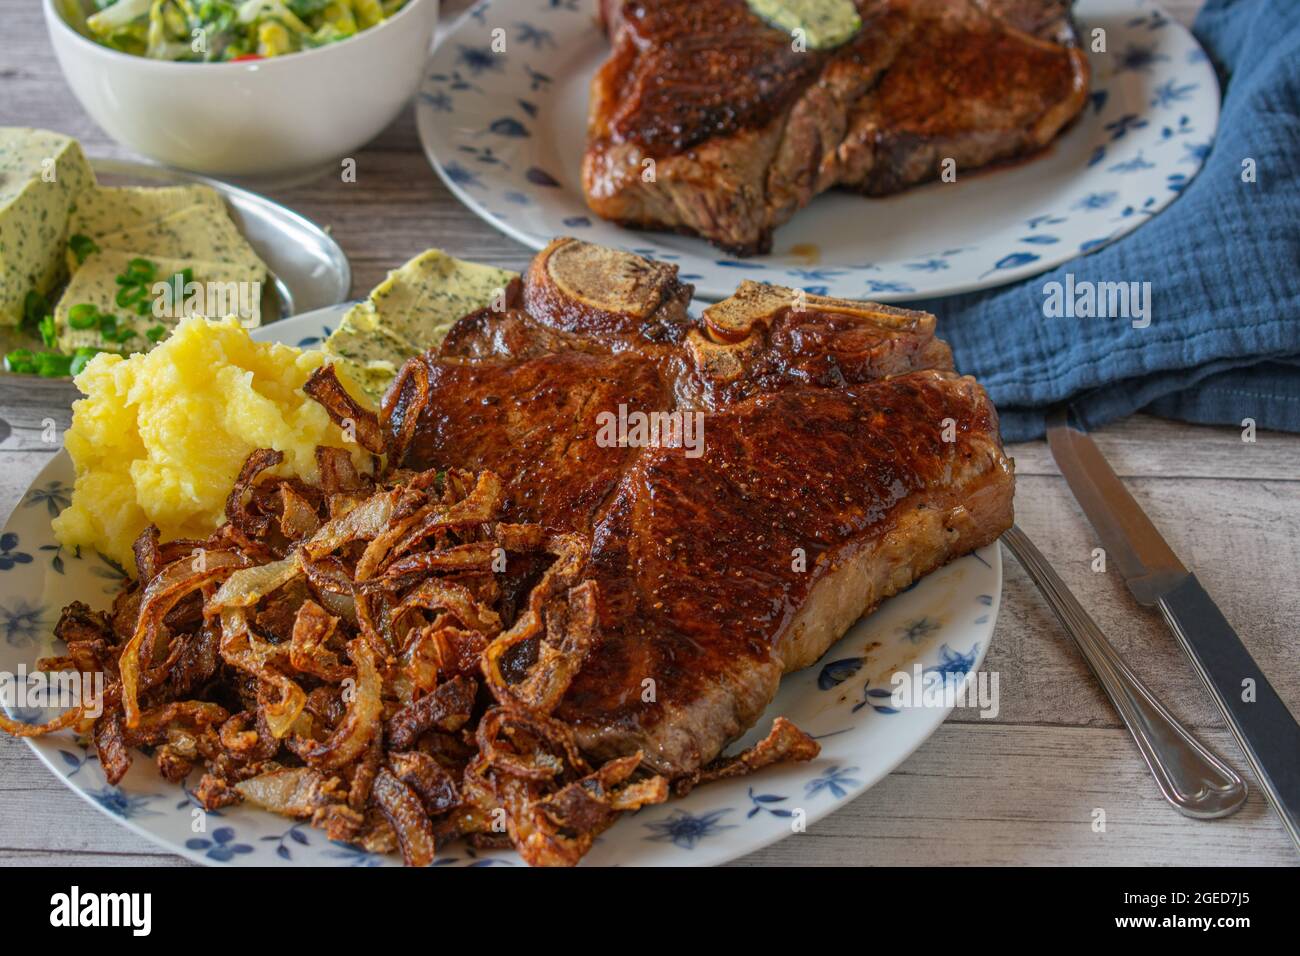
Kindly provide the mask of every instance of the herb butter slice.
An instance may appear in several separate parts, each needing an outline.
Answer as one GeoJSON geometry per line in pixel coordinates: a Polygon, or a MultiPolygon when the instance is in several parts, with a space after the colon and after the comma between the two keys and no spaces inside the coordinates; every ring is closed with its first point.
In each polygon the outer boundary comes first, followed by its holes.
{"type": "Polygon", "coordinates": [[[100,249],[130,250],[139,256],[197,260],[228,263],[239,268],[245,281],[264,281],[268,269],[227,215],[223,207],[215,210],[206,204],[196,204],[167,214],[155,221],[105,233],[94,232],[82,233],[100,249]]]}
{"type": "Polygon", "coordinates": [[[508,270],[459,260],[433,248],[417,256],[393,272],[362,301],[349,310],[337,330],[327,339],[324,348],[372,398],[379,398],[402,364],[408,359],[440,344],[450,328],[461,317],[488,305],[517,274],[508,270]]]}
{"type": "Polygon", "coordinates": [[[78,195],[69,219],[68,232],[70,243],[67,256],[69,271],[75,271],[80,262],[77,252],[80,248],[84,259],[87,240],[97,246],[121,232],[138,230],[151,225],[174,213],[196,207],[208,210],[208,215],[225,219],[226,211],[220,195],[213,188],[200,184],[164,187],[117,187],[95,186],[78,195]]]}
{"type": "Polygon", "coordinates": [[[0,325],[16,325],[23,319],[23,305],[29,291],[47,295],[65,276],[63,252],[66,240],[69,209],[79,194],[95,183],[94,175],[78,143],[68,136],[32,128],[0,127],[0,325]]]}
{"type": "Polygon", "coordinates": [[[377,401],[405,361],[420,353],[413,345],[382,327],[369,302],[361,302],[349,310],[339,327],[327,340],[325,350],[352,378],[368,396],[377,401]]]}
{"type": "Polygon", "coordinates": [[[848,41],[861,29],[862,23],[854,3],[850,0],[747,0],[750,10],[773,26],[791,33],[800,29],[810,49],[829,49],[848,41]]]}
{"type": "Polygon", "coordinates": [[[140,256],[132,252],[109,249],[89,255],[73,275],[54,312],[58,348],[67,353],[86,347],[128,354],[150,350],[177,326],[182,318],[192,314],[214,319],[236,314],[247,329],[260,325],[260,284],[249,282],[243,269],[225,262],[140,256]],[[143,286],[146,314],[142,315],[131,305],[118,302],[124,288],[119,281],[135,258],[148,259],[155,277],[143,286]],[[175,295],[177,284],[169,280],[188,268],[190,282],[181,286],[179,296],[175,295]],[[169,283],[166,298],[158,295],[154,283],[169,283]]]}
{"type": "Polygon", "coordinates": [[[415,257],[393,272],[371,292],[368,301],[382,326],[411,344],[420,352],[439,345],[454,322],[463,316],[488,305],[517,274],[507,270],[456,259],[437,249],[430,249],[415,257]]]}

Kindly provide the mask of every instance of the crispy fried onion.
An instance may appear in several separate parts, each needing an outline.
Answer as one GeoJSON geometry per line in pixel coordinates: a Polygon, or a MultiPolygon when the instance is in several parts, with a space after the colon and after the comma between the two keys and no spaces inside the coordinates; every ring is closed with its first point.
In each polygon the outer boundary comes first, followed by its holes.
{"type": "MultiPolygon", "coordinates": [[[[149,748],[161,775],[172,782],[203,773],[192,793],[209,810],[246,801],[323,829],[327,836],[373,852],[401,852],[409,865],[428,865],[445,842],[463,837],[480,848],[512,846],[532,865],[573,865],[619,814],[668,799],[671,782],[643,767],[639,752],[595,766],[580,752],[573,729],[553,715],[599,638],[599,591],[585,571],[589,540],[577,534],[550,534],[540,525],[499,521],[508,496],[498,476],[456,469],[359,473],[346,450],[318,447],[319,485],[276,474],[280,452],[258,449],[245,461],[226,504],[226,522],[205,540],[164,541],[150,527],[134,543],[139,579],[125,584],[106,614],[75,602],[65,609],[55,630],[67,653],[41,662],[45,668],[105,674],[102,712],[74,708],[46,724],[28,726],[0,715],[0,729],[27,737],[73,727],[89,733],[109,784],[122,780],[137,748],[149,748]]],[[[780,720],[767,740],[739,757],[716,763],[679,784],[680,789],[750,771],[780,759],[809,759],[817,744],[780,720]]],[[[337,420],[352,418],[359,442],[375,453],[383,451],[376,419],[352,403],[330,370],[321,371],[309,389],[337,420]]],[[[396,402],[427,392],[427,374],[406,377],[396,402]]],[[[419,409],[411,406],[392,420],[404,431],[419,409]]]]}
{"type": "Polygon", "coordinates": [[[348,677],[354,669],[342,664],[336,654],[327,647],[328,643],[338,630],[339,618],[330,615],[315,601],[308,599],[300,606],[295,618],[290,647],[290,661],[294,668],[301,672],[313,675],[329,682],[338,682],[348,677]]]}
{"type": "Polygon", "coordinates": [[[785,717],[776,717],[768,736],[736,756],[720,758],[693,773],[676,779],[672,785],[676,796],[684,796],[697,786],[712,781],[748,775],[763,768],[780,762],[812,760],[820,753],[820,745],[785,717]]]}
{"type": "Polygon", "coordinates": [[[227,499],[225,513],[228,521],[246,535],[257,537],[265,534],[271,520],[269,516],[252,512],[250,507],[252,490],[262,472],[278,466],[283,460],[283,453],[272,449],[257,449],[246,459],[227,499]]]}
{"type": "Polygon", "coordinates": [[[225,607],[220,612],[222,632],[219,654],[227,664],[257,679],[270,697],[262,706],[270,732],[277,739],[284,737],[294,725],[306,703],[306,694],[296,682],[284,673],[284,669],[289,663],[289,648],[262,640],[252,633],[245,609],[238,607],[225,607]]]}
{"type": "Polygon", "coordinates": [[[530,593],[527,609],[510,629],[490,642],[483,655],[483,671],[488,685],[499,704],[514,704],[546,714],[553,712],[584,662],[598,635],[597,592],[594,580],[576,584],[585,563],[587,546],[581,535],[558,535],[546,543],[546,550],[557,558],[530,593]]]}
{"type": "Polygon", "coordinates": [[[495,706],[480,721],[476,736],[480,752],[465,772],[466,797],[477,806],[482,819],[492,820],[502,811],[511,841],[529,865],[575,865],[589,849],[597,836],[623,812],[668,799],[668,780],[659,776],[648,776],[634,782],[643,758],[640,753],[610,761],[594,772],[580,755],[572,730],[567,724],[529,710],[511,706],[495,706]]]}
{"type": "Polygon", "coordinates": [[[38,724],[29,724],[14,720],[0,711],[0,729],[14,736],[21,737],[32,737],[39,736],[60,731],[76,724],[84,716],[85,704],[73,707],[49,721],[38,724]]]}
{"type": "Polygon", "coordinates": [[[427,405],[430,394],[430,377],[428,368],[423,361],[408,361],[403,366],[385,394],[381,408],[380,419],[387,442],[387,449],[390,462],[400,462],[413,441],[422,409],[427,405]]]}
{"type": "Polygon", "coordinates": [[[140,718],[138,699],[141,664],[152,664],[152,655],[142,662],[142,648],[152,650],[165,629],[164,618],[182,599],[193,592],[222,579],[247,566],[249,560],[238,552],[229,550],[213,551],[197,549],[191,558],[183,558],[169,565],[157,574],[144,590],[134,634],[123,649],[119,658],[122,703],[127,727],[136,727],[140,718]]]}
{"type": "Polygon", "coordinates": [[[343,429],[344,433],[373,454],[382,454],[385,449],[383,437],[376,414],[363,406],[348,393],[338,378],[334,366],[326,364],[319,367],[312,373],[303,387],[303,391],[323,407],[333,422],[343,429]]]}
{"type": "Polygon", "coordinates": [[[374,797],[379,808],[396,834],[399,845],[405,861],[411,866],[428,866],[435,860],[437,846],[433,826],[418,795],[386,768],[379,771],[374,783],[374,797]]]}
{"type": "Polygon", "coordinates": [[[323,770],[336,769],[352,762],[362,755],[374,736],[380,729],[380,716],[382,711],[381,680],[372,650],[364,640],[358,638],[349,642],[347,650],[357,670],[355,687],[351,689],[346,713],[327,740],[318,741],[295,738],[288,743],[298,757],[311,766],[323,770]]]}

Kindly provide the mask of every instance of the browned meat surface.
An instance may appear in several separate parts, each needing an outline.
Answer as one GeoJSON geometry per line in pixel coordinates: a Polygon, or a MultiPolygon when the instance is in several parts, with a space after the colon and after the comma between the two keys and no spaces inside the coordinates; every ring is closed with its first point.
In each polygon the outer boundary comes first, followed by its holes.
{"type": "Polygon", "coordinates": [[[744,0],[603,0],[602,10],[614,50],[592,83],[583,181],[588,203],[598,215],[627,225],[697,234],[738,255],[769,251],[772,231],[819,193],[836,186],[882,196],[940,176],[942,159],[954,159],[958,173],[1041,149],[1079,113],[1087,99],[1089,69],[1069,16],[1068,0],[856,0],[863,26],[854,38],[834,50],[795,52],[789,36],[753,15],[744,0]]]}
{"type": "Polygon", "coordinates": [[[675,775],[697,770],[754,723],[773,697],[781,674],[813,663],[861,614],[945,562],[993,540],[1011,524],[1012,468],[1002,453],[994,410],[977,382],[953,373],[949,350],[934,337],[934,318],[922,312],[823,298],[750,283],[697,319],[685,312],[689,294],[671,268],[571,240],[558,240],[538,255],[504,313],[481,312],[460,320],[439,351],[410,361],[385,399],[383,421],[407,466],[491,469],[506,483],[505,520],[531,521],[591,538],[582,579],[595,585],[599,637],[555,715],[574,725],[583,748],[600,757],[643,750],[653,768],[675,775]],[[628,411],[702,413],[702,448],[609,446],[599,440],[601,415],[628,411]]]}

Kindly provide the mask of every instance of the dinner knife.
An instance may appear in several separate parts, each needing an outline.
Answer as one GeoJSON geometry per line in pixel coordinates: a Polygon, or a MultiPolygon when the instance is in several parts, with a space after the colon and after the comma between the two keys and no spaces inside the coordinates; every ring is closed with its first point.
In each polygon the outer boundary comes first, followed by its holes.
{"type": "Polygon", "coordinates": [[[1193,573],[1187,570],[1115,474],[1071,409],[1060,407],[1048,415],[1047,434],[1050,450],[1069,486],[1106,550],[1107,560],[1117,567],[1137,602],[1158,609],[1224,715],[1229,728],[1293,841],[1300,849],[1300,726],[1193,573]]]}

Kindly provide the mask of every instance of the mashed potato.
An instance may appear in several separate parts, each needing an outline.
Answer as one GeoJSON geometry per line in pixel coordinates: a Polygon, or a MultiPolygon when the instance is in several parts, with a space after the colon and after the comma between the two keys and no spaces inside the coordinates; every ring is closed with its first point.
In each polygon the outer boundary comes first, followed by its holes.
{"type": "Polygon", "coordinates": [[[64,546],[91,547],[134,571],[133,541],[150,523],[157,525],[164,539],[206,536],[223,521],[225,502],[246,455],[261,446],[283,452],[284,460],[277,472],[316,481],[315,447],[322,444],[351,449],[358,468],[369,458],[356,444],[349,445],[322,408],[300,390],[312,371],[325,361],[322,352],[252,341],[235,317],[217,321],[196,318],[183,321],[169,338],[151,352],[125,358],[104,353],[94,358],[74,381],[86,397],[74,403],[72,425],[64,441],[77,470],[72,504],[53,521],[54,534],[64,546]]]}

